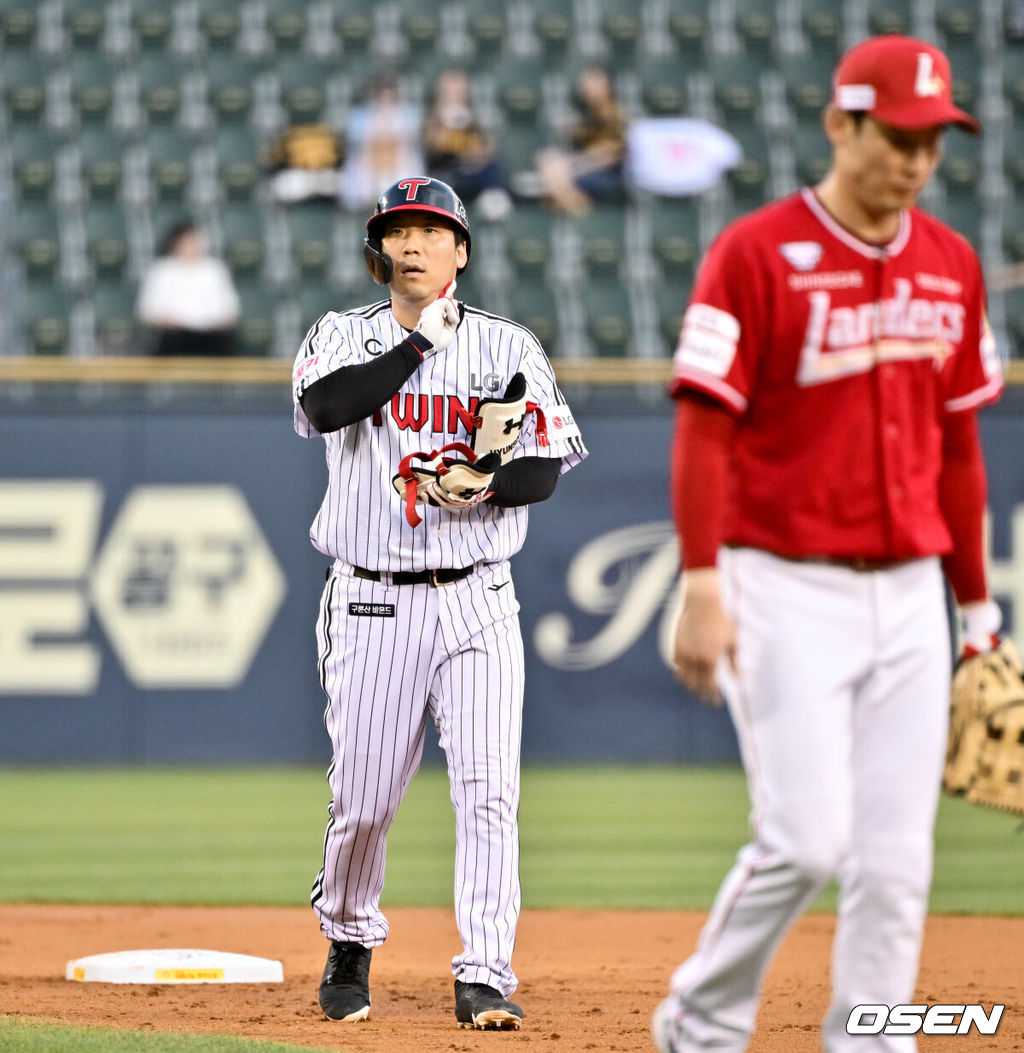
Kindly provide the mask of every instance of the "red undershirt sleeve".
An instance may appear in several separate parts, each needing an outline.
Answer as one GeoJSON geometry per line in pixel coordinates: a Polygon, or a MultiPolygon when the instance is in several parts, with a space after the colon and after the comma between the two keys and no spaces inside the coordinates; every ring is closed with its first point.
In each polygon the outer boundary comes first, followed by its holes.
{"type": "Polygon", "coordinates": [[[670,479],[672,509],[681,547],[682,567],[686,569],[714,566],[723,537],[731,450],[737,426],[737,419],[720,403],[694,392],[687,392],[678,397],[675,428],[671,454],[670,479]]]}
{"type": "Polygon", "coordinates": [[[983,532],[983,516],[987,498],[987,484],[976,414],[973,410],[948,414],[944,423],[943,466],[939,480],[939,505],[953,540],[953,551],[943,559],[942,566],[959,605],[976,602],[987,598],[983,532]]]}

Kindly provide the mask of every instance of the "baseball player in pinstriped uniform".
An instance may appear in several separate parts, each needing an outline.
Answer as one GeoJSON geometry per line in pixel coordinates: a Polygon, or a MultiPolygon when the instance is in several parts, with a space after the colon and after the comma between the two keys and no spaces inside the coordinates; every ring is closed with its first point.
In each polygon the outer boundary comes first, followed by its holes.
{"type": "Polygon", "coordinates": [[[949,712],[950,654],[942,572],[958,601],[963,643],[987,651],[999,626],[999,609],[988,597],[981,530],[987,489],[975,411],[999,396],[1003,379],[986,317],[981,266],[968,242],[914,205],[938,163],[947,124],[978,132],[977,122],[952,104],[949,62],[937,48],[916,39],[886,35],[856,45],[840,61],[823,127],[832,147],[832,167],[820,184],[760,209],[726,227],[703,261],[684,319],[675,359],[676,433],[673,448],[673,503],[683,551],[683,596],[673,656],[681,680],[708,700],[723,692],[738,734],[752,802],[750,839],[718,892],[695,952],[674,972],[670,994],[653,1015],[655,1044],[662,1053],[745,1050],[753,1030],[763,975],[784,933],[833,875],[840,887],[832,972],[832,1002],[822,1029],[828,1053],[914,1050],[913,1036],[847,1034],[854,1007],[912,1003],[931,876],[932,840],[949,712]]]}
{"type": "Polygon", "coordinates": [[[586,450],[542,348],[528,329],[455,300],[455,279],[469,261],[472,240],[464,206],[452,189],[438,180],[410,177],[385,190],[367,226],[366,259],[375,280],[390,287],[390,300],[322,317],[310,330],[294,360],[294,426],[301,436],[323,435],[329,476],[326,495],[310,531],[314,546],[333,560],[321,601],[317,630],[320,676],[327,698],[325,720],[334,751],[328,777],[332,793],[322,867],[312,890],[312,905],[331,944],[319,992],[321,1008],[332,1019],[356,1021],[368,1016],[370,952],[388,936],[388,923],[380,908],[387,831],[420,761],[428,720],[445,752],[456,824],[455,913],[463,949],[453,960],[456,1017],[460,1027],[519,1030],[523,1011],[507,999],[518,984],[511,963],[520,903],[517,820],[524,650],[508,560],[523,546],[530,503],[550,497],[559,476],[585,459],[586,450]],[[446,490],[441,473],[421,487],[413,510],[404,499],[399,467],[451,444],[473,441],[468,425],[478,400],[499,399],[514,375],[522,373],[533,412],[524,414],[511,460],[484,476],[475,492],[446,490]]]}

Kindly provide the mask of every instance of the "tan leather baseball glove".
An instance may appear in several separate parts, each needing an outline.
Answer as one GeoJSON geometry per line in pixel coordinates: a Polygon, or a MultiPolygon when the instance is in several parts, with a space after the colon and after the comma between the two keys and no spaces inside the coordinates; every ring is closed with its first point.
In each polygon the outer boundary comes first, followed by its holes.
{"type": "Polygon", "coordinates": [[[1019,653],[1011,640],[1004,638],[992,651],[961,659],[954,673],[951,691],[950,725],[942,787],[949,793],[965,796],[968,801],[1024,814],[1024,670],[1019,653]]]}

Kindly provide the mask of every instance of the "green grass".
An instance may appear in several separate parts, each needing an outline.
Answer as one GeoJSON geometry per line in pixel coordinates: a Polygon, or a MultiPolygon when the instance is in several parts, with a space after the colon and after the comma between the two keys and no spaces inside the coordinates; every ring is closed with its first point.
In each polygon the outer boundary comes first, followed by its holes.
{"type": "MultiPolygon", "coordinates": [[[[138,769],[0,770],[0,901],[305,905],[319,862],[328,795],[323,771],[304,768],[253,769],[138,769]]],[[[705,909],[746,835],[747,797],[742,773],[734,768],[570,767],[524,770],[521,815],[522,876],[525,908],[586,907],[705,909]]],[[[1019,818],[945,797],[940,807],[932,910],[942,913],[1019,913],[1024,864],[1019,818]]],[[[390,834],[385,905],[450,905],[452,896],[453,824],[445,773],[432,768],[419,773],[390,834]]],[[[835,898],[829,890],[815,906],[831,910],[835,898]]]]}
{"type": "MultiPolygon", "coordinates": [[[[287,1044],[218,1036],[195,1036],[96,1028],[71,1028],[39,1023],[20,1017],[0,1017],[0,1050],[16,1050],[20,1053],[330,1053],[324,1049],[319,1051],[287,1044]]],[[[335,1048],[331,1053],[342,1053],[335,1048]]]]}

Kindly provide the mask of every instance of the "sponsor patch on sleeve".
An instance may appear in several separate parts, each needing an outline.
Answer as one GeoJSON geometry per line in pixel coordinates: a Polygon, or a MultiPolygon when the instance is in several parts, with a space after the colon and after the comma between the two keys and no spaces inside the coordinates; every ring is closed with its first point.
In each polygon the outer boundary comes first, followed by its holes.
{"type": "Polygon", "coordinates": [[[580,437],[580,432],[569,406],[563,403],[546,411],[547,432],[549,440],[555,442],[580,437]]]}
{"type": "Polygon", "coordinates": [[[740,331],[739,321],[727,312],[709,305],[697,303],[690,306],[685,313],[678,345],[675,354],[676,366],[700,370],[718,378],[723,378],[729,371],[735,358],[740,331]]]}

